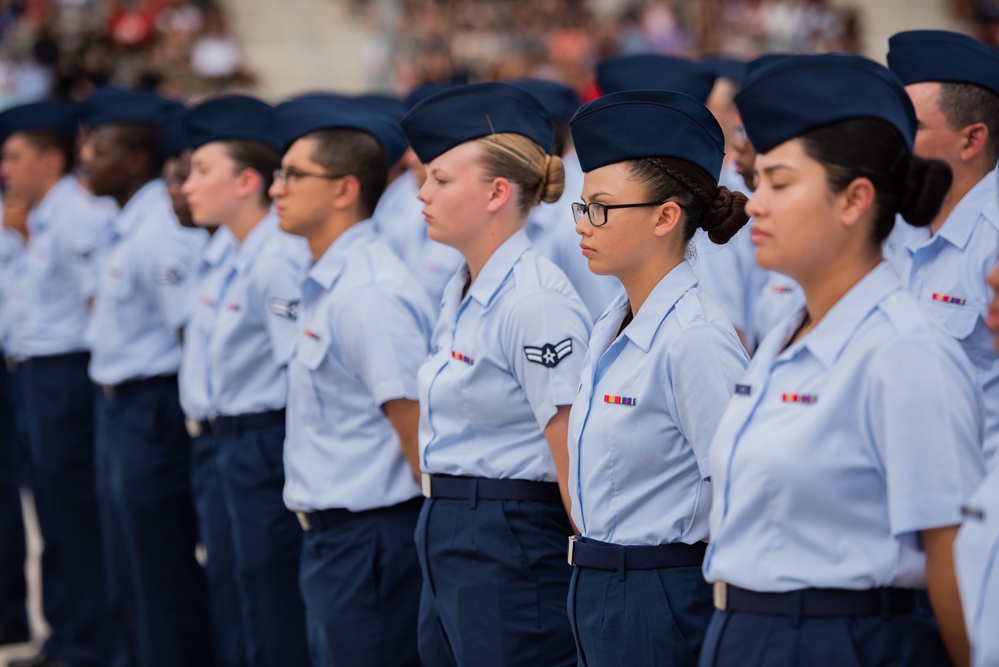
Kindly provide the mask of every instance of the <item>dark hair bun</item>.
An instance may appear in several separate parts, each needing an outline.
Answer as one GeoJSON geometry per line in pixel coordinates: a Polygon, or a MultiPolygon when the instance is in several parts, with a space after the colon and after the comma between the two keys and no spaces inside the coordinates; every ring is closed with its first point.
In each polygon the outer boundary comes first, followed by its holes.
{"type": "Polygon", "coordinates": [[[935,159],[926,159],[913,155],[909,159],[908,167],[905,173],[898,206],[899,212],[908,223],[916,227],[927,227],[935,219],[952,184],[952,173],[950,168],[945,162],[935,159]]]}
{"type": "Polygon", "coordinates": [[[749,216],[744,209],[749,198],[742,192],[734,192],[723,186],[718,186],[713,201],[710,207],[705,210],[700,221],[700,227],[707,232],[710,240],[716,244],[725,244],[747,223],[749,216]]]}

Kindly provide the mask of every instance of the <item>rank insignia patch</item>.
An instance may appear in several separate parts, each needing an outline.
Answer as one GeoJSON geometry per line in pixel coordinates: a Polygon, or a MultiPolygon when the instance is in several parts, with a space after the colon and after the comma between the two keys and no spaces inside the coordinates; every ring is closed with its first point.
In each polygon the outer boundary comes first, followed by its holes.
{"type": "Polygon", "coordinates": [[[291,300],[271,299],[268,303],[268,308],[270,313],[293,320],[297,319],[299,300],[291,300]]]}
{"type": "Polygon", "coordinates": [[[525,355],[529,361],[543,365],[549,368],[553,368],[557,366],[560,361],[572,353],[572,338],[568,338],[556,344],[547,343],[540,347],[524,346],[525,355]]]}
{"type": "Polygon", "coordinates": [[[186,277],[189,271],[187,265],[180,265],[172,267],[157,267],[154,272],[154,279],[157,284],[176,284],[182,282],[186,277]]]}

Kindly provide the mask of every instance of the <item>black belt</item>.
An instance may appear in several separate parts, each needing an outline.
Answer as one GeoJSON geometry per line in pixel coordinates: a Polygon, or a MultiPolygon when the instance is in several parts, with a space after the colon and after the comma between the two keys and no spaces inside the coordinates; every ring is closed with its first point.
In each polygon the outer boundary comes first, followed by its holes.
{"type": "Polygon", "coordinates": [[[423,498],[417,497],[395,505],[356,512],[343,508],[334,508],[310,511],[296,511],[295,513],[303,530],[309,531],[330,529],[352,518],[385,514],[390,514],[397,511],[417,511],[423,502],[423,498]]]}
{"type": "Polygon", "coordinates": [[[137,379],[127,381],[114,385],[99,385],[105,397],[109,400],[121,398],[138,390],[148,386],[154,386],[159,385],[170,386],[176,389],[178,380],[178,376],[174,374],[137,379]]]}
{"type": "Polygon", "coordinates": [[[425,497],[441,499],[533,501],[561,503],[561,497],[557,482],[543,482],[515,479],[497,479],[440,475],[431,475],[423,473],[423,493],[425,497]]]}
{"type": "Polygon", "coordinates": [[[76,352],[52,355],[30,357],[19,362],[19,366],[24,367],[30,367],[41,370],[47,370],[61,368],[71,364],[85,364],[89,363],[90,357],[90,353],[86,351],[78,351],[76,352]]]}
{"type": "Polygon", "coordinates": [[[238,435],[285,424],[286,418],[286,409],[282,409],[265,412],[230,416],[215,416],[205,420],[186,420],[185,425],[191,438],[210,433],[217,436],[238,435]]]}
{"type": "Polygon", "coordinates": [[[569,540],[568,561],[570,565],[606,570],[649,570],[682,567],[698,566],[702,565],[707,546],[704,541],[693,544],[677,543],[661,545],[639,545],[627,546],[585,541],[578,536],[570,536],[569,540]]]}
{"type": "Polygon", "coordinates": [[[860,590],[811,588],[779,593],[752,591],[721,582],[714,582],[714,598],[716,608],[725,611],[740,611],[760,614],[802,618],[807,616],[820,618],[888,614],[906,614],[915,612],[917,608],[917,595],[915,589],[885,588],[860,590]]]}

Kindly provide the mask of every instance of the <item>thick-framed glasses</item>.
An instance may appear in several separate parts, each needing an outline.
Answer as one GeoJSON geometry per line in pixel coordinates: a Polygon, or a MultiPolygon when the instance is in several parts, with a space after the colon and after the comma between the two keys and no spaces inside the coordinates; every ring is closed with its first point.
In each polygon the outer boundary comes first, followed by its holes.
{"type": "Polygon", "coordinates": [[[279,168],[274,170],[273,175],[274,182],[279,184],[280,186],[285,187],[290,183],[300,179],[309,177],[318,178],[329,180],[337,180],[345,177],[347,175],[342,175],[307,172],[295,169],[285,169],[279,168]]]}
{"type": "Polygon", "coordinates": [[[577,223],[582,219],[584,212],[588,217],[590,224],[595,227],[599,227],[607,224],[607,210],[657,206],[666,202],[664,201],[643,203],[607,205],[594,202],[587,204],[579,202],[573,202],[571,205],[573,214],[574,222],[577,223]]]}

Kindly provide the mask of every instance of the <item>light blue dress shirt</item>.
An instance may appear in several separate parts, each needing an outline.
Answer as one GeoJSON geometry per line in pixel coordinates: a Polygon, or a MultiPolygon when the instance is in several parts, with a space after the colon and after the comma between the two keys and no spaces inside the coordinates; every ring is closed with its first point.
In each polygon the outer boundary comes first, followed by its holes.
{"type": "Polygon", "coordinates": [[[770,332],[781,326],[786,319],[798,313],[805,304],[804,294],[800,286],[792,279],[779,273],[760,269],[760,274],[766,279],[752,303],[751,319],[751,338],[758,342],[763,340],[770,332]]]}
{"type": "Polygon", "coordinates": [[[419,371],[421,467],[426,473],[534,481],[556,481],[556,470],[543,432],[560,405],[571,405],[576,392],[590,330],[590,315],[565,275],[547,260],[535,254],[523,229],[506,240],[491,256],[463,298],[461,294],[470,276],[466,266],[455,275],[444,292],[441,314],[431,338],[432,354],[419,371]]]}
{"type": "Polygon", "coordinates": [[[999,470],[993,469],[979,489],[965,504],[963,509],[964,521],[955,544],[955,563],[965,619],[972,646],[972,667],[996,667],[999,663],[999,568],[999,470]]]}
{"type": "Polygon", "coordinates": [[[528,217],[526,231],[534,250],[540,255],[548,259],[563,271],[590,312],[592,320],[596,320],[616,297],[623,293],[623,288],[619,280],[613,276],[597,275],[590,271],[586,257],[582,254],[580,246],[581,238],[576,232],[571,206],[573,202],[581,201],[584,175],[574,151],[570,151],[563,158],[565,174],[565,188],[560,199],[553,203],[542,203],[532,209],[528,217]]]}
{"type": "Polygon", "coordinates": [[[953,210],[937,234],[931,236],[928,228],[916,228],[903,223],[885,246],[886,254],[906,286],[928,310],[933,318],[945,327],[960,344],[975,368],[985,403],[985,423],[984,452],[989,468],[996,466],[999,447],[999,359],[993,343],[993,333],[984,325],[991,293],[984,280],[999,259],[999,212],[997,208],[997,173],[994,169],[969,191],[953,210]]]}
{"type": "Polygon", "coordinates": [[[569,424],[569,483],[574,523],[586,538],[626,545],[655,545],[679,542],[691,544],[707,539],[711,490],[707,448],[733,391],[748,363],[747,353],[720,307],[698,290],[696,277],[687,262],[682,262],[660,281],[623,332],[617,333],[631,306],[625,294],[618,298],[594,326],[569,424]]]}
{"type": "Polygon", "coordinates": [[[287,434],[284,452],[286,479],[284,498],[288,509],[309,511],[336,507],[359,511],[394,505],[421,495],[421,489],[403,455],[398,435],[381,408],[392,399],[417,399],[416,372],[427,355],[432,307],[426,294],[377,233],[370,221],[363,221],[346,230],[309,270],[302,287],[299,328],[288,369],[289,385],[287,434]]]}
{"type": "Polygon", "coordinates": [[[960,504],[978,487],[985,470],[981,452],[982,406],[973,370],[954,339],[932,321],[886,263],[881,263],[856,285],[805,336],[783,349],[804,317],[804,309],[762,342],[719,425],[709,453],[714,493],[711,515],[711,541],[703,568],[708,581],[721,580],[750,590],[776,592],[812,587],[862,589],[881,587],[925,588],[925,562],[918,531],[961,523],[960,504]]]}
{"type": "Polygon", "coordinates": [[[164,182],[156,178],[138,190],[112,222],[110,246],[102,262],[91,316],[85,337],[91,350],[90,377],[96,384],[113,385],[132,380],[176,373],[180,364],[181,348],[178,333],[185,322],[193,274],[208,236],[206,230],[182,228],[177,221],[164,182]]]}
{"type": "Polygon", "coordinates": [[[432,240],[427,236],[427,227],[422,212],[423,203],[416,197],[419,189],[414,170],[409,170],[398,177],[385,190],[372,216],[373,223],[378,232],[404,264],[431,298],[435,316],[439,309],[441,296],[447,283],[463,262],[460,253],[455,249],[432,240]]]}
{"type": "Polygon", "coordinates": [[[246,237],[241,245],[236,245],[231,233],[226,233],[215,246],[222,229],[212,239],[205,254],[190,304],[190,322],[185,328],[184,349],[180,372],[181,405],[188,418],[202,420],[209,416],[251,414],[281,409],[286,406],[287,390],[286,368],[298,328],[297,321],[302,273],[310,262],[309,248],[303,238],[290,236],[280,231],[276,215],[268,214],[246,237]]]}
{"type": "Polygon", "coordinates": [[[10,349],[9,333],[11,329],[11,323],[16,321],[14,312],[10,302],[10,295],[12,288],[12,279],[23,257],[24,240],[20,233],[2,226],[3,208],[0,204],[0,353],[6,355],[10,349]]]}
{"type": "Polygon", "coordinates": [[[89,315],[89,303],[98,270],[98,259],[110,222],[107,209],[79,184],[74,176],[68,174],[55,184],[38,205],[30,212],[28,221],[30,234],[17,280],[21,285],[17,296],[24,301],[17,309],[20,315],[12,328],[12,348],[27,357],[50,356],[86,350],[85,331],[89,315]]]}

